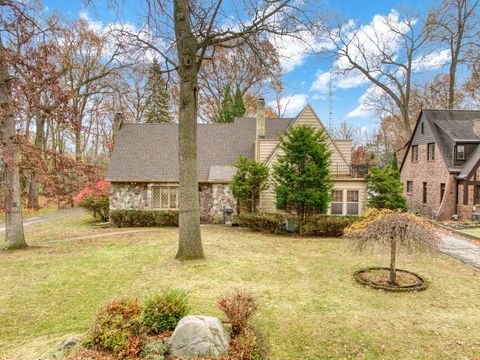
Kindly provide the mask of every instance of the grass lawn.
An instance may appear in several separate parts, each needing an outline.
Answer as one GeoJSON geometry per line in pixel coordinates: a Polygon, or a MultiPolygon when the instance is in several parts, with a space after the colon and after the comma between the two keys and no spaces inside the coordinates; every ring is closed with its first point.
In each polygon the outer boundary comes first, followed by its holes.
{"type": "Polygon", "coordinates": [[[244,229],[215,226],[202,226],[204,246],[208,259],[204,261],[180,262],[173,259],[177,244],[177,229],[165,228],[154,232],[116,235],[77,241],[46,243],[64,237],[115,231],[119,229],[99,229],[91,226],[89,214],[81,214],[69,219],[34,225],[26,228],[27,240],[32,246],[24,251],[0,252],[0,358],[36,359],[48,357],[65,338],[81,335],[89,329],[96,313],[104,303],[115,297],[143,297],[165,286],[171,285],[187,289],[191,295],[192,313],[221,316],[216,307],[216,299],[236,286],[254,291],[259,303],[259,310],[253,321],[270,339],[271,359],[476,359],[480,356],[480,308],[479,303],[480,273],[472,268],[440,254],[427,256],[400,255],[398,267],[420,272],[432,281],[430,288],[420,293],[393,294],[363,288],[352,280],[352,272],[359,267],[388,264],[383,256],[353,254],[347,240],[335,238],[300,238],[257,234],[244,229]]]}

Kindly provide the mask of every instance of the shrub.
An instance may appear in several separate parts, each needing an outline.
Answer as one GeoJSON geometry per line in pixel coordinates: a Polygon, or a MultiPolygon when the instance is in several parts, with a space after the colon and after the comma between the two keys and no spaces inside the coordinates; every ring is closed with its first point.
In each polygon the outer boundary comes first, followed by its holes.
{"type": "Polygon", "coordinates": [[[247,327],[249,320],[257,310],[257,304],[252,294],[248,292],[236,290],[233,293],[219,299],[217,305],[224,312],[231,324],[231,335],[233,339],[244,332],[247,327]]]}
{"type": "Polygon", "coordinates": [[[131,210],[112,210],[110,213],[110,218],[114,225],[121,227],[142,227],[165,226],[178,226],[178,211],[171,210],[165,211],[153,211],[131,210]]]}
{"type": "Polygon", "coordinates": [[[361,218],[353,216],[340,216],[318,215],[308,217],[305,223],[305,234],[318,236],[333,237],[338,237],[343,235],[345,229],[357,221],[361,220],[361,218]]]}
{"type": "Polygon", "coordinates": [[[165,331],[174,329],[180,319],[187,315],[189,311],[188,298],[187,294],[183,291],[176,289],[167,289],[162,292],[151,297],[145,302],[143,313],[143,324],[155,333],[159,333],[165,331]]]}
{"type": "MultiPolygon", "coordinates": [[[[345,228],[362,219],[354,216],[341,216],[319,215],[311,215],[306,220],[304,226],[304,234],[318,236],[342,236],[345,228]]],[[[278,234],[287,232],[285,223],[288,218],[286,215],[278,214],[258,213],[240,214],[240,222],[244,225],[256,231],[278,234]]]]}
{"type": "Polygon", "coordinates": [[[168,345],[161,341],[157,342],[146,344],[143,349],[144,351],[144,358],[147,360],[164,360],[168,351],[168,345]]]}
{"type": "Polygon", "coordinates": [[[75,203],[80,206],[93,211],[93,217],[99,216],[101,220],[108,221],[109,215],[109,193],[110,183],[105,181],[99,181],[92,186],[86,187],[77,194],[74,199],[75,203]]]}
{"type": "Polygon", "coordinates": [[[137,340],[142,333],[141,318],[141,306],[137,299],[124,299],[120,300],[114,300],[104,307],[99,313],[96,318],[95,324],[85,343],[85,347],[111,351],[121,357],[125,357],[129,354],[136,351],[135,349],[140,346],[137,340]]]}
{"type": "Polygon", "coordinates": [[[285,216],[279,214],[257,213],[248,213],[246,214],[242,214],[239,216],[241,224],[250,228],[256,231],[271,233],[277,234],[286,232],[285,225],[285,216]]]}

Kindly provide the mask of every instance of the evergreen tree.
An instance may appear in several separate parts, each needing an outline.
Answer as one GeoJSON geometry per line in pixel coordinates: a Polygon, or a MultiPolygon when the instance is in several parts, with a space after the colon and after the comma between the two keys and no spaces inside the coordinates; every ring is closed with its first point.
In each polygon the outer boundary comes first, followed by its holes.
{"type": "Polygon", "coordinates": [[[236,117],[240,117],[244,116],[246,111],[242,92],[238,86],[237,85],[234,98],[233,109],[233,114],[234,118],[236,117]]]}
{"type": "Polygon", "coordinates": [[[155,123],[172,122],[173,120],[170,111],[170,99],[165,80],[162,75],[160,66],[157,60],[155,58],[149,69],[148,74],[145,91],[146,93],[146,101],[144,105],[144,115],[146,123],[155,123]]]}
{"type": "Polygon", "coordinates": [[[287,131],[283,137],[279,146],[283,150],[284,155],[279,156],[273,170],[277,203],[277,208],[296,212],[299,223],[299,233],[303,234],[303,226],[307,215],[312,212],[325,212],[329,206],[333,184],[330,172],[330,153],[325,133],[314,129],[308,126],[296,126],[287,131]]]}
{"type": "Polygon", "coordinates": [[[233,164],[237,169],[237,171],[233,178],[231,186],[232,192],[235,197],[249,206],[251,212],[256,212],[256,206],[260,191],[268,189],[268,182],[269,170],[267,166],[242,156],[240,158],[233,164]]]}
{"type": "Polygon", "coordinates": [[[223,98],[221,103],[221,107],[218,114],[216,122],[221,123],[229,123],[233,122],[234,118],[234,101],[232,97],[231,90],[231,85],[228,83],[225,88],[223,98]]]}
{"type": "Polygon", "coordinates": [[[375,166],[370,168],[366,178],[368,182],[368,207],[380,209],[382,208],[389,209],[405,209],[407,205],[405,197],[403,195],[403,186],[400,180],[398,172],[398,166],[395,170],[395,163],[382,169],[375,166]]]}

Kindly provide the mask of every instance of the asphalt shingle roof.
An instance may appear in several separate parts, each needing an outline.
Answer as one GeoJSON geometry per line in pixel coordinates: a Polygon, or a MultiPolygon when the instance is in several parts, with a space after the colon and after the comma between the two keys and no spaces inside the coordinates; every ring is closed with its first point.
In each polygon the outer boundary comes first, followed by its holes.
{"type": "MultiPolygon", "coordinates": [[[[123,182],[178,181],[179,174],[178,159],[178,124],[163,123],[159,124],[134,124],[124,123],[119,131],[115,140],[115,145],[106,177],[108,181],[123,182]]],[[[256,122],[254,118],[237,118],[234,123],[224,124],[199,124],[197,134],[198,156],[198,177],[200,182],[230,180],[234,173],[233,169],[228,169],[241,155],[253,159],[255,151],[256,122]]],[[[278,119],[266,119],[266,139],[275,139],[286,130],[294,119],[288,118],[280,118],[278,119]]]]}
{"type": "Polygon", "coordinates": [[[461,174],[472,171],[476,164],[480,158],[480,147],[477,147],[463,166],[455,166],[453,160],[453,155],[454,145],[458,142],[480,143],[480,110],[431,110],[428,109],[423,111],[423,113],[430,124],[446,166],[450,171],[461,172],[461,174]]]}

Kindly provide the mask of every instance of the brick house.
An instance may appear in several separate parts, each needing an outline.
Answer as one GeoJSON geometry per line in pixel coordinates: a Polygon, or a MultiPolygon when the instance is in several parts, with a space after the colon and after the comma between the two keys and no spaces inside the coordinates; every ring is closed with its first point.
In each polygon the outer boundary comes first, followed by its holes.
{"type": "Polygon", "coordinates": [[[404,190],[409,210],[420,210],[427,215],[435,214],[438,220],[450,219],[456,213],[463,219],[470,219],[472,214],[480,205],[480,180],[479,176],[480,154],[480,111],[460,110],[422,110],[411,138],[407,144],[406,151],[400,169],[401,179],[404,186],[404,190]]]}
{"type": "MultiPolygon", "coordinates": [[[[257,116],[237,118],[233,123],[219,124],[199,124],[197,133],[198,149],[198,172],[201,221],[210,223],[221,222],[224,208],[230,208],[236,211],[237,202],[229,188],[236,169],[231,166],[241,155],[264,163],[271,169],[280,153],[278,136],[285,132],[290,126],[307,125],[319,129],[326,129],[309,104],[294,118],[265,118],[264,100],[259,100],[257,116]]],[[[178,208],[178,124],[171,123],[153,124],[143,124],[120,123],[115,126],[115,141],[111,161],[105,179],[111,182],[110,209],[166,210],[178,208]]],[[[344,215],[361,215],[365,206],[366,190],[365,178],[352,175],[351,164],[351,140],[334,140],[328,135],[332,162],[331,169],[334,176],[334,188],[329,214],[344,215]]],[[[277,212],[273,187],[261,193],[258,206],[260,212],[277,212]]]]}

